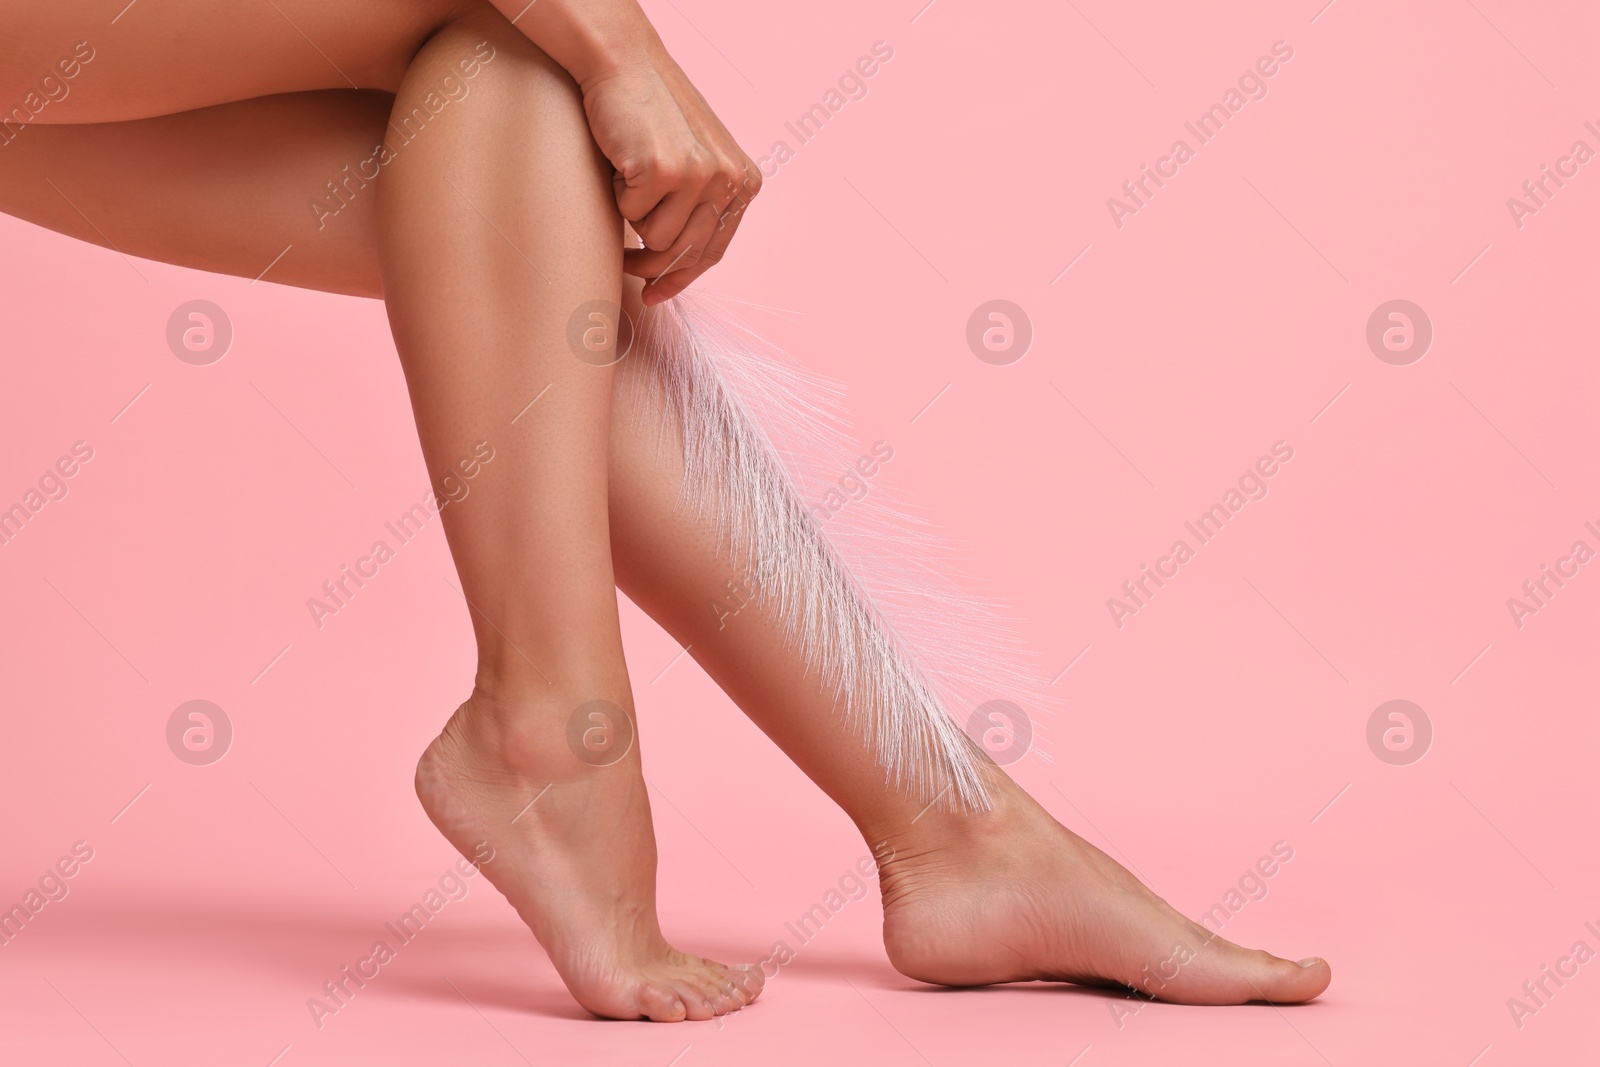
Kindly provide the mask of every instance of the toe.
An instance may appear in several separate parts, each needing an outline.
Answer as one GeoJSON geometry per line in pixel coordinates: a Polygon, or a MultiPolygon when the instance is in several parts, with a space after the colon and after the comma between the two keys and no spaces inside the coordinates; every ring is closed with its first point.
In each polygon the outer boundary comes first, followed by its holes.
{"type": "Polygon", "coordinates": [[[703,980],[692,976],[685,976],[677,979],[674,984],[679,999],[685,1007],[688,1019],[692,1021],[703,1021],[715,1018],[718,1013],[714,999],[717,994],[716,986],[707,980],[703,980]]]}
{"type": "Polygon", "coordinates": [[[721,995],[722,1009],[723,1013],[735,1012],[740,1010],[750,1002],[750,997],[734,978],[730,977],[721,982],[722,990],[721,995]]]}
{"type": "Polygon", "coordinates": [[[1313,957],[1294,962],[1274,957],[1269,989],[1264,989],[1269,999],[1277,1003],[1301,1003],[1315,998],[1325,991],[1331,982],[1331,967],[1324,959],[1313,957]]]}
{"type": "Polygon", "coordinates": [[[653,1021],[664,1022],[673,1022],[684,1021],[688,1016],[686,1002],[675,989],[669,986],[647,983],[641,988],[638,998],[639,1014],[653,1021]]]}
{"type": "Polygon", "coordinates": [[[738,990],[741,998],[745,1004],[751,1003],[763,992],[765,977],[759,965],[743,965],[730,969],[730,979],[738,990]]]}
{"type": "Polygon", "coordinates": [[[739,1007],[753,1002],[760,993],[764,983],[759,967],[748,965],[731,967],[717,963],[711,963],[714,976],[724,993],[735,998],[739,1007]]]}
{"type": "Polygon", "coordinates": [[[1331,970],[1325,961],[1314,957],[1298,963],[1256,950],[1242,952],[1237,975],[1244,986],[1239,999],[1286,1004],[1299,1003],[1313,999],[1326,989],[1331,979],[1331,970]]]}
{"type": "Polygon", "coordinates": [[[714,961],[694,957],[689,971],[683,976],[684,981],[691,983],[708,1005],[714,1016],[724,1015],[741,1008],[743,1004],[728,968],[714,961]]]}

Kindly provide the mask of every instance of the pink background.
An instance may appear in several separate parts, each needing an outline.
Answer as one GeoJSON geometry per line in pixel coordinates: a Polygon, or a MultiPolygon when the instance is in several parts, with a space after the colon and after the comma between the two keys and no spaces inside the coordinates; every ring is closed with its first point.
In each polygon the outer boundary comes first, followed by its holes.
{"type": "MultiPolygon", "coordinates": [[[[1599,1047],[1600,963],[1591,963],[1519,1031],[1505,1002],[1600,922],[1594,781],[1600,564],[1590,564],[1519,631],[1505,602],[1600,520],[1592,317],[1600,162],[1591,162],[1519,230],[1505,201],[1600,122],[1594,18],[1581,4],[1487,0],[1126,5],[833,0],[792,6],[677,0],[649,6],[670,46],[755,157],[880,39],[896,54],[771,183],[707,290],[775,308],[748,317],[808,366],[847,380],[859,438],[895,446],[883,477],[971,550],[968,569],[1007,595],[1052,676],[1067,710],[1046,725],[1051,762],[1023,760],[1016,774],[1063,821],[1135,867],[1180,909],[1199,915],[1280,839],[1296,854],[1223,932],[1288,956],[1325,955],[1336,977],[1320,1003],[1299,1009],[1144,1007],[1099,992],[1033,985],[954,995],[902,980],[882,957],[876,895],[848,907],[773,981],[760,1005],[720,1027],[593,1023],[573,1005],[526,928],[480,881],[319,1033],[304,1004],[454,861],[411,795],[410,768],[470,680],[469,624],[436,523],[319,633],[303,603],[427,488],[382,306],[136,262],[0,218],[6,385],[0,397],[0,504],[8,506],[78,439],[96,456],[0,556],[0,649],[5,715],[0,901],[9,904],[80,838],[96,855],[0,957],[0,1060],[21,1063],[133,1064],[618,1063],[1146,1064],[1573,1063],[1599,1047]],[[1231,524],[1119,631],[1104,604],[1278,439],[1296,454],[1231,524]],[[1267,87],[1119,230],[1104,203],[1280,39],[1295,50],[1267,87]],[[221,704],[237,729],[231,752],[207,768],[175,760],[163,736],[172,709],[196,697],[221,704]],[[226,307],[237,338],[220,364],[192,368],[166,349],[167,315],[193,297],[226,307]],[[1009,367],[980,363],[963,340],[969,313],[995,297],[1024,307],[1036,332],[1030,352],[1009,367]],[[1365,345],[1368,314],[1395,297],[1424,307],[1436,336],[1420,362],[1393,367],[1365,345]],[[1422,706],[1436,734],[1421,762],[1389,766],[1365,742],[1372,709],[1397,697],[1422,706]]],[[[662,919],[684,948],[754,960],[865,851],[846,821],[698,672],[668,637],[630,606],[624,619],[662,848],[662,919]]]]}

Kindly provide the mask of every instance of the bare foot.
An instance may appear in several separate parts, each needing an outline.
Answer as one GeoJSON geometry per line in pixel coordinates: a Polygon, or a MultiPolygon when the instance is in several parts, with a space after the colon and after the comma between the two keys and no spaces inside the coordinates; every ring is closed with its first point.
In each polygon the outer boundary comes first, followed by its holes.
{"type": "Polygon", "coordinates": [[[885,944],[892,964],[906,976],[936,985],[963,986],[1034,980],[1129,986],[1155,998],[1187,1004],[1296,1003],[1316,998],[1331,982],[1331,967],[1318,957],[1295,962],[1232,944],[1179,914],[1112,859],[1058,823],[1007,778],[999,784],[996,811],[980,816],[930,815],[903,834],[887,836],[893,852],[880,848],[885,944]]]}
{"type": "Polygon", "coordinates": [[[463,855],[472,858],[486,841],[495,857],[481,868],[533,931],[574,997],[586,1010],[603,1017],[662,1021],[703,1020],[734,1011],[754,1000],[764,984],[760,968],[733,968],[674,950],[662,936],[655,909],[656,850],[636,747],[612,766],[591,766],[567,747],[565,726],[570,709],[528,706],[510,714],[477,695],[459,708],[420,759],[416,776],[417,793],[431,820],[463,855]]]}

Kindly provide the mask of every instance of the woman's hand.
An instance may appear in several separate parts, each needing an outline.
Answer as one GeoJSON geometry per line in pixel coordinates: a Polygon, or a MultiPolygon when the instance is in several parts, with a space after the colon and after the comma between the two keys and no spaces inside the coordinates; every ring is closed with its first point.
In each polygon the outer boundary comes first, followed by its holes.
{"type": "Polygon", "coordinates": [[[658,41],[642,59],[582,85],[585,107],[596,143],[617,170],[614,181],[619,211],[641,237],[645,247],[625,253],[624,271],[648,280],[642,296],[648,306],[675,296],[721,259],[750,200],[760,191],[761,174],[658,41]]]}
{"type": "Polygon", "coordinates": [[[625,252],[624,271],[648,280],[642,294],[646,305],[659,303],[679,293],[723,256],[743,213],[762,185],[759,170],[740,148],[666,50],[635,0],[490,0],[496,8],[567,71],[580,86],[589,123],[597,145],[616,170],[615,188],[619,210],[645,242],[645,248],[625,252]]]}

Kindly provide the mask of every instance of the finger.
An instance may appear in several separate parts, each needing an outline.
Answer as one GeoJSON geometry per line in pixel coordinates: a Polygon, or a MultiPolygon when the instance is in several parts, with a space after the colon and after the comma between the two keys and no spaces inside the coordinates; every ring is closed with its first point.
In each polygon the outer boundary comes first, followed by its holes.
{"type": "Polygon", "coordinates": [[[681,182],[676,168],[660,164],[654,164],[635,171],[619,170],[613,180],[618,209],[623,218],[637,225],[659,206],[665,197],[672,193],[681,182]]]}
{"type": "Polygon", "coordinates": [[[748,184],[722,211],[716,228],[701,258],[703,271],[721,260],[735,233],[752,198],[759,189],[759,181],[748,184]]]}
{"type": "Polygon", "coordinates": [[[687,257],[680,263],[668,269],[644,289],[643,296],[647,304],[657,303],[672,298],[687,288],[721,260],[743,213],[731,211],[716,222],[708,237],[705,249],[693,257],[693,263],[687,257]]]}
{"type": "Polygon", "coordinates": [[[686,256],[684,263],[665,268],[666,272],[653,286],[647,286],[647,290],[657,301],[669,299],[681,292],[722,259],[751,201],[760,190],[760,179],[752,164],[746,163],[745,170],[747,175],[737,193],[720,213],[704,249],[699,252],[691,264],[686,256]]]}
{"type": "MultiPolygon", "coordinates": [[[[676,296],[696,281],[717,262],[716,258],[708,258],[708,251],[701,251],[695,255],[692,263],[687,256],[684,261],[646,285],[641,294],[647,306],[663,302],[676,296]]],[[[715,219],[705,233],[704,238],[708,243],[715,232],[715,219]]]]}
{"type": "Polygon", "coordinates": [[[660,251],[681,247],[681,236],[696,208],[707,199],[702,185],[691,186],[685,185],[668,192],[646,217],[635,223],[635,228],[648,248],[660,251]]]}
{"type": "Polygon", "coordinates": [[[659,253],[649,252],[625,253],[624,271],[646,278],[647,282],[640,295],[647,307],[657,304],[677,294],[703,272],[701,260],[715,233],[718,220],[715,211],[708,205],[702,204],[691,216],[679,242],[672,249],[659,253]]]}
{"type": "Polygon", "coordinates": [[[691,218],[679,240],[669,249],[658,251],[647,249],[624,251],[624,272],[642,278],[647,282],[644,292],[650,293],[649,284],[666,275],[692,266],[698,261],[715,229],[716,219],[708,207],[702,206],[691,218]]]}
{"type": "Polygon", "coordinates": [[[624,250],[623,270],[625,274],[643,279],[647,282],[676,267],[682,259],[684,251],[680,245],[671,249],[660,251],[645,248],[630,248],[624,250]]]}
{"type": "Polygon", "coordinates": [[[721,261],[735,230],[739,228],[739,217],[743,213],[729,213],[717,221],[705,250],[695,256],[692,263],[688,256],[651,281],[642,291],[642,298],[647,306],[672,299],[695,282],[721,261]]]}

